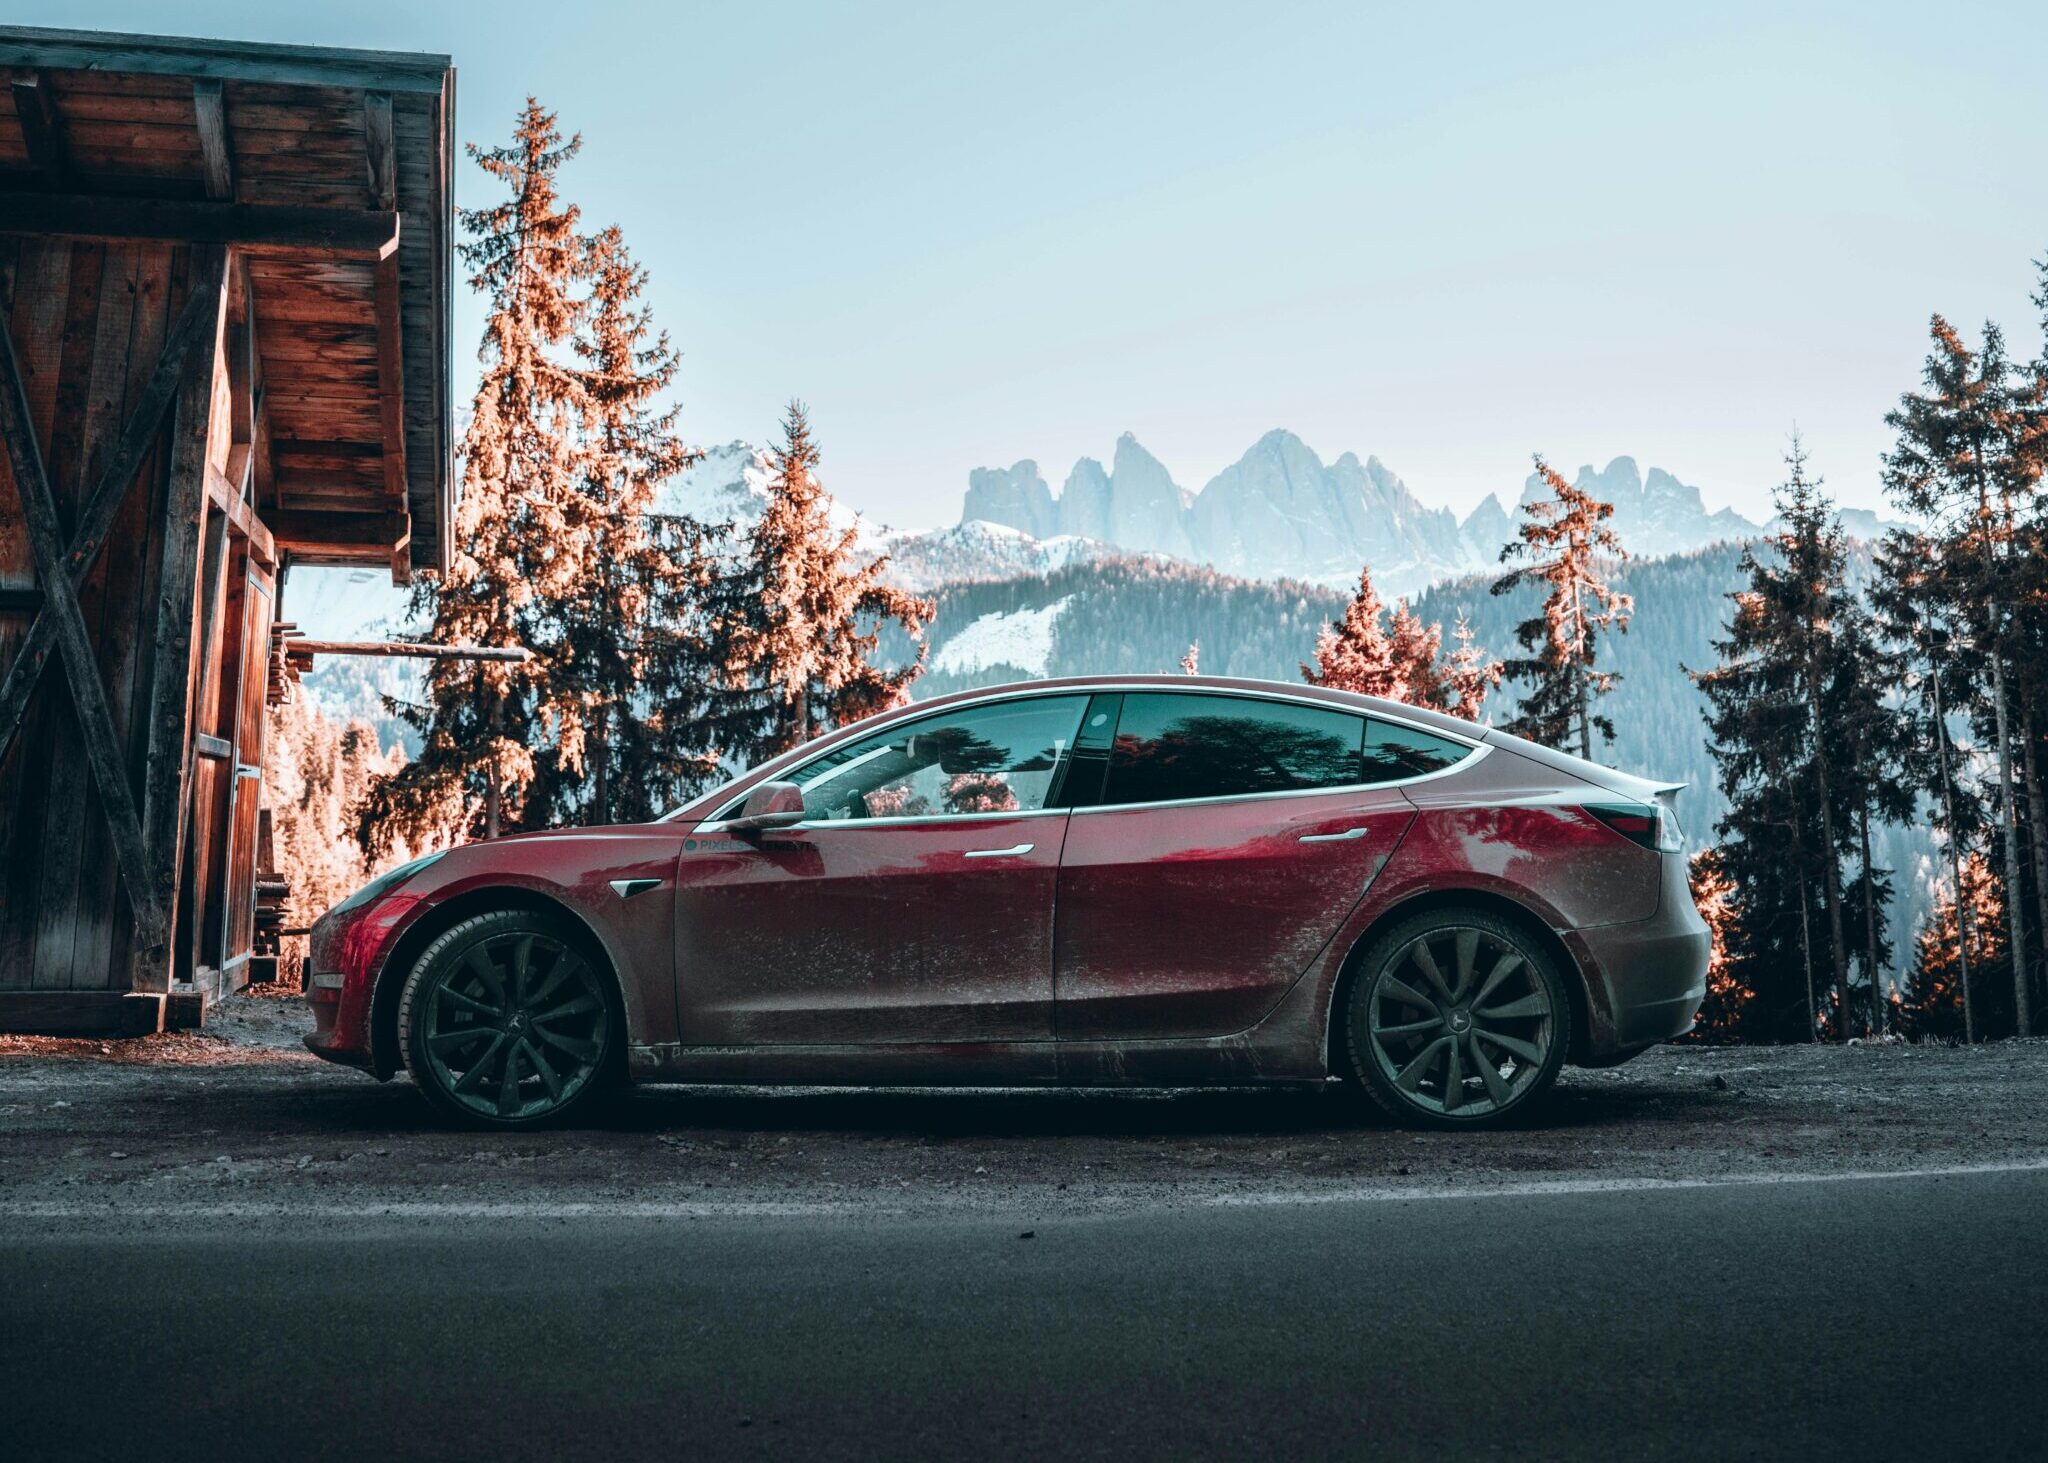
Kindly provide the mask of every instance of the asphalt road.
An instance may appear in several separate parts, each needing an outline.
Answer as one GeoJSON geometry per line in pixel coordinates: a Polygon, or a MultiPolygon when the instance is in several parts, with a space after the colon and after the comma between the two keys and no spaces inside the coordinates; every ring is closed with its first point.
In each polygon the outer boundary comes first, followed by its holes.
{"type": "Polygon", "coordinates": [[[8,1458],[480,1458],[1356,1457],[1446,1460],[1561,1457],[2012,1458],[2038,1446],[2048,1168],[2022,1167],[1915,1176],[1771,1176],[1692,1186],[1602,1188],[1589,1178],[1471,1192],[1208,1202],[1104,1213],[864,1214],[794,1205],[552,1207],[544,1197],[390,1217],[310,1196],[285,1217],[237,1215],[183,1201],[158,1213],[87,1203],[0,1214],[0,1358],[8,1458]]]}

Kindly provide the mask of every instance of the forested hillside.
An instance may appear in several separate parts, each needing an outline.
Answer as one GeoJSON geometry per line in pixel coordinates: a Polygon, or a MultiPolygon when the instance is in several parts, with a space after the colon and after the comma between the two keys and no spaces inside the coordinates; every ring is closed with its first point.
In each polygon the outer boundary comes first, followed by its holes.
{"type": "MultiPolygon", "coordinates": [[[[1182,564],[1113,560],[1075,564],[1049,574],[947,585],[932,592],[938,611],[928,633],[931,668],[915,685],[920,698],[973,687],[1049,675],[1173,672],[1192,642],[1199,642],[1202,672],[1299,682],[1321,626],[1344,610],[1344,594],[1303,583],[1245,580],[1182,564]],[[962,647],[1009,649],[1007,658],[961,653],[962,647]]],[[[1616,743],[1599,757],[1622,769],[1689,784],[1678,804],[1693,846],[1713,842],[1715,822],[1725,810],[1703,720],[1704,698],[1685,672],[1712,666],[1729,607],[1727,597],[1741,582],[1741,544],[1725,543],[1682,555],[1628,562],[1614,570],[1613,585],[1634,597],[1635,611],[1626,634],[1604,641],[1601,661],[1622,678],[1603,706],[1615,721],[1616,743]]],[[[1464,612],[1480,646],[1496,657],[1512,649],[1512,627],[1537,606],[1534,587],[1495,598],[1490,574],[1435,585],[1412,605],[1423,620],[1451,627],[1464,612]]],[[[1880,862],[1898,872],[1898,928],[1916,929],[1928,905],[1924,890],[1932,847],[1924,828],[1874,828],[1880,862]]],[[[1870,549],[1857,543],[1851,557],[1851,580],[1860,588],[1871,572],[1870,549]]],[[[1511,686],[1489,703],[1488,718],[1497,724],[1514,710],[1511,686]]],[[[910,652],[901,637],[884,645],[893,657],[910,652]]]]}

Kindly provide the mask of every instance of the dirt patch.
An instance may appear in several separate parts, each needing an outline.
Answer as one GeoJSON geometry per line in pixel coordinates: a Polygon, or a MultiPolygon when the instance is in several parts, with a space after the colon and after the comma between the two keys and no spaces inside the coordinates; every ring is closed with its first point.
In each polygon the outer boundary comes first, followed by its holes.
{"type": "Polygon", "coordinates": [[[506,1136],[444,1127],[403,1078],[386,1085],[318,1061],[297,1044],[308,1018],[302,1003],[240,997],[218,1009],[206,1033],[101,1042],[10,1038],[0,1049],[0,1188],[7,1203],[374,1205],[632,1201],[677,1206],[802,1203],[889,1210],[935,1205],[1068,1211],[1416,1188],[1472,1190],[1561,1181],[1673,1181],[2048,1161],[2048,1041],[2012,1042],[1980,1047],[1660,1048],[1617,1070],[1567,1073],[1546,1105],[1517,1126],[1493,1132],[1422,1134],[1392,1127],[1344,1091],[1024,1091],[651,1088],[620,1095],[575,1127],[506,1136]]]}

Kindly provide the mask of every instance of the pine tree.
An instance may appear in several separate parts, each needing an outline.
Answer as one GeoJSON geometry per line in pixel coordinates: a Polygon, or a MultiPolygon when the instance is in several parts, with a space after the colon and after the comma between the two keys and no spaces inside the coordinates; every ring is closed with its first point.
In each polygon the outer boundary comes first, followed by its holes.
{"type": "Polygon", "coordinates": [[[1314,663],[1301,665],[1301,673],[1306,683],[1362,694],[1391,697],[1401,678],[1394,648],[1381,623],[1384,611],[1368,566],[1361,569],[1358,588],[1339,620],[1326,625],[1317,637],[1314,663]]]}
{"type": "MultiPolygon", "coordinates": [[[[1785,527],[1742,555],[1748,587],[1737,593],[1725,636],[1714,643],[1720,664],[1693,677],[1707,696],[1711,747],[1730,808],[1719,824],[1718,863],[1735,884],[1739,914],[1730,944],[1742,983],[1783,1011],[1791,910],[1797,912],[1801,969],[1807,971],[1809,1028],[1814,1018],[1811,974],[1814,933],[1809,911],[1814,889],[1821,895],[1826,953],[1838,1002],[1834,1033],[1845,1041],[1854,1030],[1842,875],[1844,844],[1858,800],[1867,808],[1875,775],[1865,762],[1872,750],[1858,739],[1868,673],[1855,658],[1870,651],[1866,637],[1843,633],[1858,613],[1846,583],[1844,538],[1818,483],[1807,476],[1804,448],[1795,435],[1776,505],[1785,527]]],[[[1888,894],[1866,856],[1864,894],[1868,895],[1865,960],[1880,954],[1881,927],[1875,913],[1888,894]]]]}
{"type": "Polygon", "coordinates": [[[589,240],[585,265],[591,297],[574,345],[582,364],[586,407],[576,495],[565,503],[566,526],[588,570],[550,606],[548,653],[554,722],[561,731],[536,780],[557,821],[646,819],[703,785],[717,771],[717,749],[704,745],[704,690],[714,671],[702,623],[702,601],[711,571],[705,551],[706,529],[689,519],[655,512],[658,487],[699,459],[676,432],[680,407],[661,404],[680,362],[665,333],[656,335],[642,297],[647,280],[615,226],[589,240]]]}
{"type": "Polygon", "coordinates": [[[1447,696],[1447,669],[1439,663],[1442,636],[1440,625],[1423,623],[1410,609],[1405,600],[1399,600],[1392,611],[1387,637],[1394,668],[1393,698],[1412,705],[1438,709],[1444,706],[1447,696]]]}
{"type": "MultiPolygon", "coordinates": [[[[2033,1030],[2030,982],[2033,951],[2024,911],[2026,872],[2014,765],[2016,742],[2025,761],[2026,708],[2015,704],[2016,639],[2013,606],[2026,576],[2024,524],[2032,517],[2043,465],[2044,402],[2048,385],[2041,374],[2017,371],[2007,359],[2001,331],[1987,323],[1981,348],[1973,352],[1949,323],[1937,315],[1931,322],[1932,349],[1923,368],[1924,391],[1906,394],[1885,420],[1898,437],[1885,465],[1886,490],[1903,509],[1927,521],[1944,562],[1941,576],[1957,630],[1968,637],[1988,676],[1991,735],[1998,772],[2004,912],[2010,944],[2016,1028],[2023,1035],[2033,1030]]],[[[2036,915],[2035,941],[2041,937],[2048,921],[2036,915]]]]}
{"type": "Polygon", "coordinates": [[[1475,643],[1475,636],[1465,612],[1460,609],[1454,633],[1456,645],[1444,677],[1445,699],[1444,709],[1452,714],[1474,722],[1479,720],[1487,698],[1502,683],[1504,668],[1501,662],[1491,659],[1475,643]]]}
{"type": "MultiPolygon", "coordinates": [[[[1889,532],[1878,550],[1871,599],[1884,636],[1902,650],[1895,660],[1897,680],[1904,697],[1896,722],[1901,749],[1900,789],[1926,796],[1946,850],[1951,888],[1962,886],[1965,865],[1990,821],[1969,774],[1974,759],[1954,744],[1951,718],[1975,702],[1968,689],[1985,681],[1971,661],[1968,644],[1951,635],[1947,627],[1949,564],[1935,541],[1919,529],[1898,528],[1889,532]],[[1965,688],[1960,703],[1952,688],[1965,688]]],[[[1974,1043],[1977,1031],[1966,931],[1959,930],[1953,956],[1958,966],[1964,1040],[1974,1043]]],[[[1966,909],[1959,924],[1969,924],[1966,909]]]]}
{"type": "Polygon", "coordinates": [[[1916,961],[1905,990],[1894,1003],[1894,1020],[1901,1033],[1911,1038],[1974,1039],[1970,985],[2003,962],[2005,955],[1997,881],[1982,857],[1973,855],[1959,866],[1960,890],[1952,882],[1943,890],[1916,941],[1916,961]]]}
{"type": "Polygon", "coordinates": [[[820,457],[803,403],[792,401],[785,415],[782,440],[775,449],[768,502],[748,538],[743,562],[721,587],[717,627],[725,693],[719,715],[721,746],[747,764],[801,744],[815,735],[900,704],[923,666],[924,648],[919,639],[914,663],[891,669],[875,661],[881,625],[893,622],[916,640],[933,612],[931,603],[891,586],[882,577],[887,560],[855,564],[856,530],[834,530],[816,470],[820,457]]]}
{"type": "Polygon", "coordinates": [[[1598,638],[1605,631],[1625,632],[1633,606],[1631,598],[1608,587],[1602,576],[1601,557],[1624,561],[1628,555],[1607,522],[1614,509],[1567,482],[1538,455],[1534,465],[1552,496],[1525,504],[1517,541],[1502,549],[1502,562],[1525,561],[1493,583],[1492,593],[1501,596],[1532,579],[1548,587],[1540,614],[1520,623],[1515,634],[1526,655],[1505,662],[1505,678],[1531,685],[1507,731],[1592,759],[1594,731],[1611,741],[1615,733],[1610,719],[1594,711],[1594,699],[1611,691],[1619,676],[1597,670],[1598,638]]]}
{"type": "Polygon", "coordinates": [[[1729,939],[1737,920],[1736,888],[1716,848],[1705,848],[1694,854],[1689,862],[1689,885],[1696,905],[1709,930],[1711,941],[1705,996],[1694,1031],[1701,1040],[1725,1040],[1740,1036],[1745,1011],[1753,995],[1739,980],[1729,952],[1729,939]]]}
{"type": "Polygon", "coordinates": [[[372,729],[359,719],[341,726],[324,714],[312,698],[301,690],[270,710],[264,748],[266,804],[272,816],[275,869],[288,882],[292,925],[306,925],[386,866],[411,858],[412,850],[400,842],[377,861],[367,860],[352,836],[359,801],[365,788],[404,764],[403,752],[382,750],[372,729]]]}
{"type": "Polygon", "coordinates": [[[1901,660],[1880,637],[1869,614],[1852,595],[1845,595],[1833,637],[1824,723],[1826,735],[1840,744],[1839,764],[1845,836],[1854,836],[1851,851],[1859,871],[1847,890],[1847,907],[1861,923],[1857,953],[1867,986],[1869,1029],[1882,1034],[1888,1012],[1883,979],[1893,957],[1887,913],[1893,893],[1890,871],[1874,865],[1871,823],[1902,823],[1914,813],[1918,801],[1906,775],[1912,724],[1887,699],[1903,677],[1901,660]]]}
{"type": "Polygon", "coordinates": [[[1472,646],[1471,632],[1460,615],[1459,648],[1448,660],[1441,656],[1441,625],[1425,622],[1402,600],[1387,614],[1372,582],[1369,566],[1361,571],[1358,589],[1338,620],[1326,624],[1317,637],[1314,662],[1301,664],[1301,674],[1307,683],[1395,700],[1476,720],[1487,693],[1500,683],[1501,668],[1472,646]]]}
{"type": "MultiPolygon", "coordinates": [[[[584,570],[566,527],[581,492],[575,430],[589,408],[581,376],[559,358],[583,312],[574,292],[584,252],[575,209],[557,196],[557,172],[579,149],[580,138],[561,139],[555,116],[530,97],[509,147],[469,148],[470,157],[511,195],[490,207],[459,211],[467,235],[459,250],[491,307],[480,352],[483,371],[460,448],[462,486],[451,534],[455,551],[448,575],[416,583],[409,610],[434,642],[522,648],[541,631],[549,608],[584,570]]],[[[372,788],[364,803],[357,836],[374,852],[401,841],[416,846],[524,825],[526,790],[536,774],[533,748],[554,741],[548,663],[533,656],[522,662],[438,660],[427,663],[423,703],[392,708],[420,733],[420,757],[372,788]]]]}

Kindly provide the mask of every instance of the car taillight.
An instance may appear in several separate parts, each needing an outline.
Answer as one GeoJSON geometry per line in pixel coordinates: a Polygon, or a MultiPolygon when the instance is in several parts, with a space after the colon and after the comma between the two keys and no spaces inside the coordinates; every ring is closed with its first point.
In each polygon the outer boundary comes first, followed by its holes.
{"type": "Polygon", "coordinates": [[[1660,848],[1660,811],[1654,806],[1630,803],[1585,804],[1584,810],[1613,830],[1644,848],[1655,851],[1660,848]]]}

